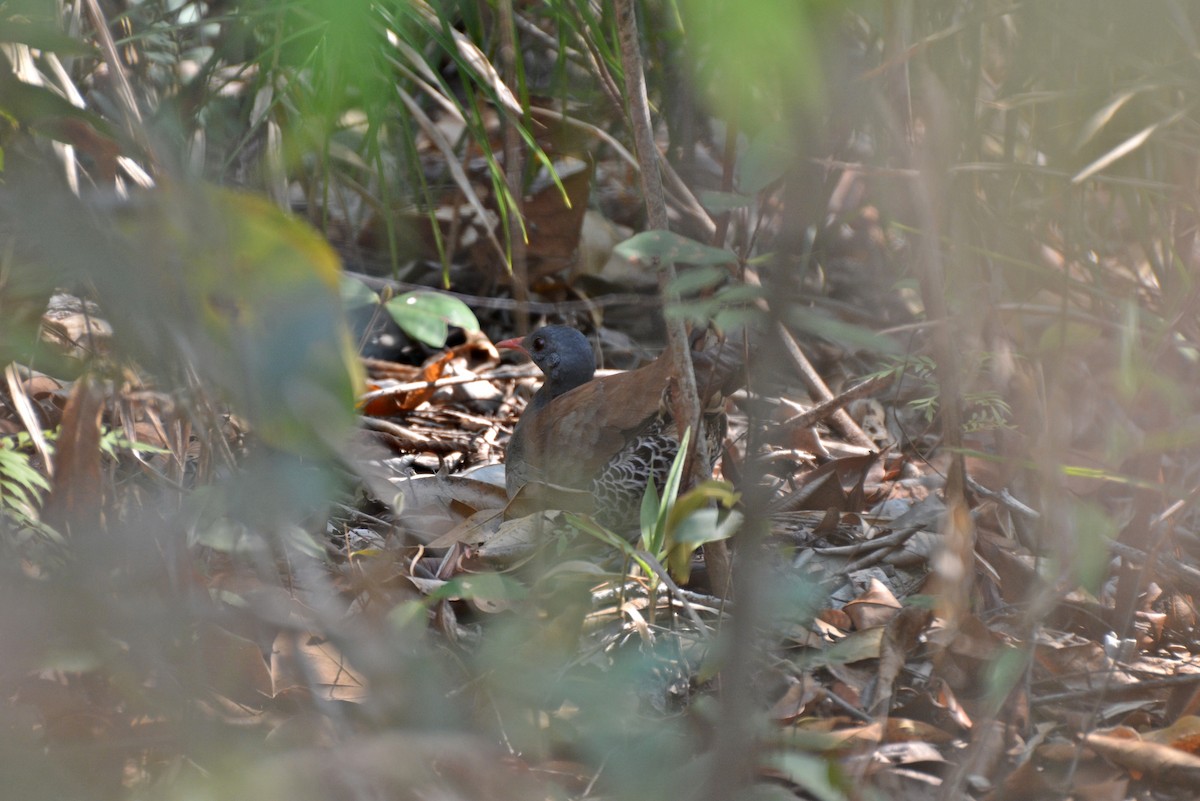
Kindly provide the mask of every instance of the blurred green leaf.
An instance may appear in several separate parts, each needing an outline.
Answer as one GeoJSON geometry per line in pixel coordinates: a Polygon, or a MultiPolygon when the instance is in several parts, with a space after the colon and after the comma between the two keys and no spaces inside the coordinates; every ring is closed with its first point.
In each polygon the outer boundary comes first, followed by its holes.
{"type": "Polygon", "coordinates": [[[344,308],[348,311],[370,306],[374,306],[380,303],[380,296],[359,279],[343,274],[339,282],[341,296],[344,308]]]}
{"type": "Polygon", "coordinates": [[[386,304],[387,309],[395,321],[409,336],[435,348],[443,347],[448,336],[448,327],[452,325],[471,331],[478,331],[478,323],[473,313],[463,302],[449,295],[432,291],[415,291],[395,297],[386,304]]]}
{"type": "Polygon", "coordinates": [[[49,492],[50,486],[45,477],[32,466],[30,454],[13,450],[0,443],[0,513],[16,514],[21,519],[32,518],[40,504],[44,493],[49,492]]]}
{"type": "Polygon", "coordinates": [[[1120,534],[1118,525],[1108,510],[1097,504],[1077,499],[1072,504],[1069,515],[1073,521],[1073,534],[1076,538],[1074,553],[1076,560],[1071,566],[1081,586],[1091,592],[1098,593],[1107,574],[1111,544],[1120,534]]]}
{"type": "Polygon", "coordinates": [[[846,801],[847,797],[846,790],[850,789],[849,783],[840,771],[835,763],[820,756],[796,751],[769,754],[764,761],[775,771],[804,790],[819,801],[846,801]]]}
{"type": "Polygon", "coordinates": [[[720,511],[714,508],[701,508],[683,518],[670,532],[670,544],[666,558],[666,563],[671,574],[681,583],[686,583],[690,578],[692,556],[697,549],[706,544],[730,538],[741,528],[742,518],[739,513],[728,513],[722,518],[720,511]]]}
{"type": "Polygon", "coordinates": [[[698,265],[716,265],[736,263],[736,256],[730,251],[711,247],[673,232],[656,230],[643,232],[619,244],[614,248],[614,252],[633,263],[653,268],[665,261],[681,262],[698,265]]]}
{"type": "Polygon", "coordinates": [[[572,527],[602,542],[620,552],[624,556],[635,560],[644,567],[648,575],[652,572],[646,564],[638,557],[632,544],[623,538],[596,523],[588,517],[572,513],[566,513],[565,518],[572,527]]]}
{"type": "Polygon", "coordinates": [[[29,47],[68,56],[98,56],[97,51],[87,43],[62,33],[52,25],[34,22],[28,22],[12,18],[0,19],[0,42],[14,44],[23,44],[29,47]]]}
{"type": "Polygon", "coordinates": [[[685,583],[689,580],[692,554],[704,544],[730,538],[741,528],[742,516],[735,512],[722,513],[710,504],[717,503],[727,508],[735,504],[740,496],[728,482],[709,480],[697,485],[678,498],[668,512],[665,524],[664,549],[664,560],[671,574],[678,580],[685,583]]]}
{"type": "Polygon", "coordinates": [[[278,447],[297,453],[325,453],[347,438],[356,425],[355,402],[362,378],[337,293],[341,267],[336,253],[314,229],[260,197],[218,190],[195,195],[187,203],[199,203],[197,219],[186,221],[181,244],[193,257],[185,278],[199,307],[201,327],[214,346],[204,354],[200,367],[229,390],[260,436],[278,447]]]}
{"type": "Polygon", "coordinates": [[[677,277],[671,284],[671,289],[679,295],[685,297],[702,290],[714,287],[729,276],[728,272],[720,267],[712,265],[699,265],[680,271],[677,277]]]}
{"type": "Polygon", "coordinates": [[[694,512],[703,508],[711,502],[719,504],[726,508],[732,508],[740,498],[740,495],[729,482],[710,479],[702,482],[677,499],[668,518],[668,527],[672,529],[681,524],[683,520],[694,512]]]}
{"type": "Polygon", "coordinates": [[[749,194],[756,194],[782,178],[786,171],[791,168],[795,155],[795,146],[792,135],[786,127],[778,125],[763,129],[755,136],[740,157],[737,166],[737,183],[742,192],[749,194]]]}
{"type": "Polygon", "coordinates": [[[725,115],[752,130],[784,118],[791,120],[799,110],[819,111],[824,99],[819,22],[825,11],[837,12],[839,4],[798,0],[745,0],[735,3],[715,3],[704,0],[685,0],[679,5],[687,35],[685,41],[693,53],[703,88],[707,89],[711,102],[725,115]]]}
{"type": "Polygon", "coordinates": [[[528,593],[527,589],[514,579],[496,573],[481,573],[478,574],[461,575],[448,581],[429,595],[429,599],[461,599],[495,601],[518,601],[524,599],[528,593]]]}
{"type": "Polygon", "coordinates": [[[752,324],[762,316],[762,310],[755,305],[757,301],[766,297],[766,290],[761,287],[750,286],[743,284],[732,284],[720,288],[711,296],[685,299],[677,303],[673,303],[666,307],[663,313],[669,318],[681,318],[687,321],[703,325],[713,322],[724,331],[743,325],[752,324]]]}
{"type": "Polygon", "coordinates": [[[815,335],[837,342],[881,353],[897,353],[900,347],[892,340],[865,327],[848,323],[807,308],[789,308],[787,312],[787,320],[791,325],[815,335]]]}
{"type": "Polygon", "coordinates": [[[292,454],[329,455],[344,446],[357,424],[355,405],[362,377],[338,296],[340,261],[328,242],[310,226],[261,197],[200,185],[177,185],[103,207],[89,207],[68,192],[35,189],[46,180],[34,172],[15,172],[8,177],[14,192],[25,192],[26,202],[7,207],[19,221],[23,243],[63,281],[90,282],[114,330],[114,347],[171,387],[190,374],[251,424],[257,438],[292,454]],[[64,230],[63,218],[77,222],[64,230]]]}
{"type": "Polygon", "coordinates": [[[703,190],[698,193],[698,198],[705,209],[711,213],[718,214],[746,207],[754,202],[754,197],[742,194],[709,190],[703,190]]]}
{"type": "Polygon", "coordinates": [[[642,533],[643,542],[649,542],[654,536],[660,505],[657,489],[653,481],[648,481],[645,489],[640,509],[640,529],[642,533]]]}
{"type": "Polygon", "coordinates": [[[390,628],[398,634],[405,637],[418,636],[424,633],[428,627],[429,611],[426,603],[416,600],[399,603],[387,614],[387,622],[390,628]]]}
{"type": "MultiPolygon", "coordinates": [[[[694,511],[681,519],[671,533],[674,544],[673,551],[687,552],[688,557],[698,547],[710,542],[714,542],[730,538],[739,530],[743,517],[737,512],[722,514],[720,509],[705,507],[694,511]]],[[[686,571],[678,574],[686,581],[687,577],[686,571]]]]}
{"type": "Polygon", "coordinates": [[[36,128],[46,128],[49,135],[65,135],[55,127],[63,120],[72,120],[84,123],[106,138],[113,139],[113,127],[102,117],[91,111],[77,107],[61,95],[45,87],[27,83],[18,79],[9,71],[0,69],[0,112],[24,125],[36,128]]]}

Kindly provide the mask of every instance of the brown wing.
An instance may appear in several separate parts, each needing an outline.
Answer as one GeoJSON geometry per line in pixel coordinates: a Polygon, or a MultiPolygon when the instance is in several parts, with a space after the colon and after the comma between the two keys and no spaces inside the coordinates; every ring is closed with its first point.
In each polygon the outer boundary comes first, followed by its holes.
{"type": "Polygon", "coordinates": [[[669,361],[660,358],[639,369],[594,380],[556,398],[539,411],[536,418],[524,427],[524,457],[543,481],[567,487],[588,488],[601,468],[657,415],[663,390],[670,372],[669,361]]]}
{"type": "MultiPolygon", "coordinates": [[[[520,460],[510,451],[509,462],[524,461],[519,475],[514,473],[509,495],[527,481],[537,481],[577,489],[591,489],[592,482],[614,455],[645,430],[658,416],[664,391],[671,375],[670,359],[664,356],[636,370],[593,380],[552,400],[530,419],[522,418],[516,450],[520,460]]],[[[742,360],[740,348],[726,342],[721,348],[693,354],[699,391],[706,397],[727,393],[740,376],[742,360]]]]}

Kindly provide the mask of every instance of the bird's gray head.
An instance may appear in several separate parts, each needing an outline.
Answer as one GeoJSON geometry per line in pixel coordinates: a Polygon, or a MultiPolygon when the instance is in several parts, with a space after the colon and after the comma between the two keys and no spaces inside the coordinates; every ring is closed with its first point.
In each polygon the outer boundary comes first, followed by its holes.
{"type": "Polygon", "coordinates": [[[543,327],[529,334],[522,340],[508,340],[498,343],[496,347],[520,350],[528,354],[546,377],[543,393],[550,398],[556,397],[591,380],[595,372],[595,357],[588,339],[578,330],[566,326],[555,325],[543,327]]]}

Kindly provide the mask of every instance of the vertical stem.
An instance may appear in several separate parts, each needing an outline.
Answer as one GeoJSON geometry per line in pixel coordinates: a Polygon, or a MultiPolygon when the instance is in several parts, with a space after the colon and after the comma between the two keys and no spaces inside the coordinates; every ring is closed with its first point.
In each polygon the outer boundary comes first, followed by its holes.
{"type": "MultiPolygon", "coordinates": [[[[514,298],[518,303],[516,311],[516,329],[523,337],[529,330],[528,294],[529,284],[526,240],[521,218],[523,211],[524,152],[516,121],[505,111],[503,115],[505,180],[514,205],[508,213],[508,235],[511,263],[511,274],[514,298]]],[[[512,0],[500,0],[497,4],[501,42],[500,57],[504,80],[510,89],[517,87],[517,61],[518,55],[512,0]]]]}
{"type": "Polygon", "coordinates": [[[84,8],[95,31],[103,57],[113,79],[117,97],[122,114],[122,121],[130,138],[147,152],[151,153],[137,101],[104,15],[97,0],[85,0],[84,8]]]}
{"type": "MultiPolygon", "coordinates": [[[[615,0],[619,41],[622,58],[625,87],[636,153],[640,166],[640,178],[650,229],[670,230],[660,170],[660,155],[655,144],[642,63],[634,0],[615,0]]],[[[684,490],[696,485],[696,465],[710,465],[706,438],[701,428],[700,403],[686,330],[682,320],[665,313],[665,322],[673,369],[678,391],[672,396],[672,410],[681,438],[687,427],[693,430],[680,487],[684,490]]],[[[731,585],[731,559],[725,541],[705,544],[703,550],[713,589],[719,595],[726,595],[731,585]]],[[[667,260],[660,265],[659,290],[665,311],[679,303],[678,293],[673,290],[676,274],[674,262],[667,260]]]]}
{"type": "MultiPolygon", "coordinates": [[[[619,41],[624,70],[624,81],[636,153],[640,166],[640,179],[650,229],[669,230],[669,224],[644,77],[634,0],[615,0],[619,41]]],[[[685,488],[694,484],[695,456],[701,456],[707,464],[705,438],[699,430],[700,416],[698,393],[686,332],[682,321],[667,314],[666,327],[674,374],[679,384],[673,410],[681,436],[688,426],[692,428],[691,449],[681,485],[685,488]]],[[[676,275],[674,262],[667,260],[660,265],[659,286],[665,310],[678,303],[678,294],[671,289],[676,275]]]]}
{"type": "MultiPolygon", "coordinates": [[[[950,139],[954,126],[947,113],[943,93],[931,77],[926,77],[930,87],[921,93],[928,105],[921,113],[929,128],[940,135],[910,146],[909,162],[919,170],[909,184],[914,210],[922,235],[917,261],[921,294],[930,328],[930,340],[936,364],[935,372],[939,386],[939,407],[943,436],[942,446],[950,456],[943,493],[946,509],[941,526],[942,544],[933,562],[934,580],[931,594],[937,599],[937,613],[952,638],[969,611],[974,581],[975,528],[965,496],[966,482],[962,439],[963,431],[962,412],[963,382],[960,365],[961,334],[957,334],[963,321],[952,318],[947,298],[948,292],[942,237],[949,211],[946,201],[949,180],[939,154],[959,151],[958,142],[950,139]]],[[[947,783],[940,798],[952,798],[965,774],[947,783]]],[[[941,670],[941,655],[935,659],[935,668],[941,670]]]]}

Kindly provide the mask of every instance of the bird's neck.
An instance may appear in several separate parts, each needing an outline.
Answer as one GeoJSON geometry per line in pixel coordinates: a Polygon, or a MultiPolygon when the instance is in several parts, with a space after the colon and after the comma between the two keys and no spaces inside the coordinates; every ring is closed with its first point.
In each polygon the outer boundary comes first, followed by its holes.
{"type": "Polygon", "coordinates": [[[590,381],[594,376],[594,367],[589,365],[585,368],[569,369],[561,365],[554,368],[530,401],[530,407],[535,410],[542,408],[556,398],[590,381]]]}

